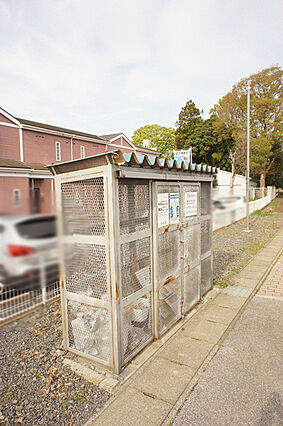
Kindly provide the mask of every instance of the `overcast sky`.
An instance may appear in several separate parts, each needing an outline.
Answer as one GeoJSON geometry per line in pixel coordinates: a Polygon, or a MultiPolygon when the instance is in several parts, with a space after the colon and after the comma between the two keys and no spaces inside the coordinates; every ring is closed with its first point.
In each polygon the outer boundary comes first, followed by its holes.
{"type": "Polygon", "coordinates": [[[0,105],[15,116],[100,134],[124,131],[130,138],[135,129],[143,125],[154,123],[167,126],[174,126],[181,108],[191,98],[208,117],[210,108],[240,79],[271,65],[282,64],[282,22],[283,0],[277,0],[0,0],[0,32],[1,36],[0,63],[0,105]]]}

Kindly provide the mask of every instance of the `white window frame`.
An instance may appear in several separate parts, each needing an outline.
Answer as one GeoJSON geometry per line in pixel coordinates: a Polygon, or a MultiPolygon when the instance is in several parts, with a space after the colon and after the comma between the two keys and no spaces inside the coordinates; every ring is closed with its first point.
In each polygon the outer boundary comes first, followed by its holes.
{"type": "Polygon", "coordinates": [[[56,161],[61,161],[61,143],[58,141],[56,141],[55,144],[55,155],[56,161]]]}
{"type": "Polygon", "coordinates": [[[80,158],[85,158],[85,146],[80,146],[80,158]]]}
{"type": "Polygon", "coordinates": [[[18,208],[21,207],[21,190],[19,189],[13,189],[13,204],[14,208],[18,208]]]}

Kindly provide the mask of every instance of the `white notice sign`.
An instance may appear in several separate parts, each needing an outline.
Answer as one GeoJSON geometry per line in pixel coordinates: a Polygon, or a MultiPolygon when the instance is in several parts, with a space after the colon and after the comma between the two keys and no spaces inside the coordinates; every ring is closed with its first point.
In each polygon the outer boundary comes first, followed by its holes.
{"type": "Polygon", "coordinates": [[[162,194],[158,194],[158,228],[169,225],[169,195],[166,193],[160,193],[162,194]]]}
{"type": "Polygon", "coordinates": [[[185,192],[185,215],[186,217],[190,216],[194,216],[197,215],[197,192],[185,192]]]}
{"type": "Polygon", "coordinates": [[[179,203],[179,193],[170,193],[170,224],[174,224],[179,223],[179,214],[180,210],[179,203]]]}

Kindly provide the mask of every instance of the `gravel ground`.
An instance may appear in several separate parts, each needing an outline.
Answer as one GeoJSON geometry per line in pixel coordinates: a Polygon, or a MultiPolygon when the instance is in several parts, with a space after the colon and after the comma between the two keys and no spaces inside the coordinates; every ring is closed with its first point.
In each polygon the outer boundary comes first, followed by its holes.
{"type": "Polygon", "coordinates": [[[62,366],[64,352],[60,347],[62,340],[60,307],[58,301],[48,308],[44,308],[29,316],[1,328],[0,355],[1,368],[0,377],[0,425],[15,425],[19,424],[30,425],[83,425],[96,411],[100,409],[109,398],[109,394],[86,381],[62,366]]]}
{"type": "MultiPolygon", "coordinates": [[[[31,425],[83,425],[95,412],[100,410],[111,395],[86,381],[62,366],[64,352],[61,348],[62,337],[61,330],[61,319],[59,303],[55,303],[47,308],[43,308],[24,318],[1,328],[0,353],[1,370],[0,375],[0,425],[14,425],[18,424],[31,425]]],[[[271,239],[283,224],[283,215],[265,216],[253,216],[250,221],[252,233],[247,234],[243,232],[245,221],[240,222],[215,232],[213,236],[214,264],[214,280],[217,282],[226,280],[246,263],[252,257],[255,250],[263,243],[271,239]]]]}
{"type": "MultiPolygon", "coordinates": [[[[248,233],[244,232],[246,225],[245,220],[242,220],[225,228],[215,231],[213,235],[214,279],[215,284],[225,285],[229,283],[231,276],[240,271],[248,262],[259,249],[266,245],[283,225],[283,215],[275,213],[270,214],[266,216],[251,216],[249,221],[252,232],[248,233]]],[[[281,200],[283,205],[283,199],[281,200]]]]}

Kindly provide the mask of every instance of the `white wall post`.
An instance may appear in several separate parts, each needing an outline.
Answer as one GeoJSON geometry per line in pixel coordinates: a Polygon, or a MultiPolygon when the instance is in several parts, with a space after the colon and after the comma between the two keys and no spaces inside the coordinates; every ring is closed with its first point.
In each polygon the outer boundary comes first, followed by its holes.
{"type": "Polygon", "coordinates": [[[250,170],[250,86],[248,86],[247,89],[247,162],[246,169],[247,167],[246,174],[246,227],[245,231],[250,233],[249,224],[249,182],[250,176],[249,178],[250,170]]]}
{"type": "Polygon", "coordinates": [[[24,155],[23,138],[23,131],[21,126],[19,129],[19,137],[20,153],[20,161],[23,162],[24,162],[24,155]]]}

